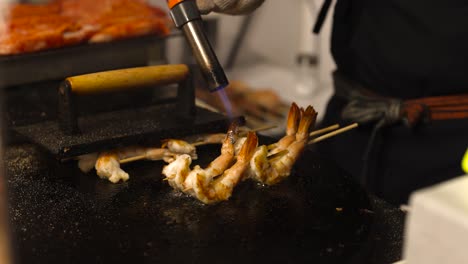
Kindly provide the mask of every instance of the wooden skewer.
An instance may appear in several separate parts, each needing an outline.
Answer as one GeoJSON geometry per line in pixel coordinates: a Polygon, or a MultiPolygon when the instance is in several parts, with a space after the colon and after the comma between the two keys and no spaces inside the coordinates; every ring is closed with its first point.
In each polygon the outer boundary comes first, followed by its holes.
{"type": "MultiPolygon", "coordinates": [[[[275,125],[269,125],[261,127],[251,130],[253,132],[259,132],[272,129],[278,127],[275,125]]],[[[196,142],[190,145],[196,146],[195,147],[203,145],[207,144],[206,143],[202,141],[198,142],[196,142]]],[[[241,135],[247,135],[245,134],[249,131],[242,131],[241,135]]]]}
{"type": "MultiPolygon", "coordinates": [[[[336,129],[340,127],[339,124],[336,124],[319,130],[312,131],[309,135],[309,137],[311,137],[319,135],[336,129]]],[[[275,148],[277,143],[274,143],[267,146],[268,150],[274,149],[275,148]]]]}
{"type": "Polygon", "coordinates": [[[313,144],[324,140],[334,136],[340,134],[358,127],[358,123],[355,123],[350,125],[334,131],[309,141],[308,144],[313,144]]]}
{"type": "Polygon", "coordinates": [[[267,155],[267,159],[271,161],[272,160],[279,158],[285,155],[290,151],[286,150],[282,150],[282,151],[272,154],[268,156],[267,155]]]}
{"type": "Polygon", "coordinates": [[[319,130],[312,131],[309,135],[311,137],[319,135],[327,132],[332,131],[339,128],[340,127],[339,124],[336,124],[319,130]]]}
{"type": "MultiPolygon", "coordinates": [[[[257,128],[252,130],[254,132],[259,132],[272,129],[277,128],[277,125],[265,125],[265,126],[257,128]]],[[[248,132],[247,130],[246,132],[248,132]]]]}
{"type": "MultiPolygon", "coordinates": [[[[124,164],[146,159],[147,156],[145,155],[138,155],[140,156],[136,156],[120,160],[120,164],[124,164]]],[[[275,125],[269,125],[261,127],[251,130],[254,132],[258,132],[267,130],[272,129],[278,127],[275,125]]],[[[196,147],[205,144],[205,142],[197,142],[195,143],[191,144],[196,147]]]]}
{"type": "Polygon", "coordinates": [[[192,144],[191,145],[195,147],[203,145],[206,145],[206,143],[202,141],[198,142],[196,142],[192,144]]]}
{"type": "Polygon", "coordinates": [[[120,164],[124,164],[132,162],[146,159],[146,155],[138,155],[140,156],[136,156],[120,160],[119,162],[120,164]]]}
{"type": "Polygon", "coordinates": [[[247,126],[254,127],[259,127],[263,125],[264,123],[265,122],[253,116],[248,116],[244,119],[246,119],[246,122],[247,126]]]}

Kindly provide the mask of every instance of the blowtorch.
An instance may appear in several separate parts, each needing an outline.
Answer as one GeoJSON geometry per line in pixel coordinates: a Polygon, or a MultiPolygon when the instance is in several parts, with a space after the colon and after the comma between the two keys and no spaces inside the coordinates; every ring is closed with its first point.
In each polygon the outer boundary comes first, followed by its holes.
{"type": "Polygon", "coordinates": [[[208,85],[208,89],[212,92],[225,88],[229,83],[224,71],[218,60],[206,35],[203,28],[201,16],[195,1],[193,0],[167,0],[168,5],[172,19],[176,27],[182,30],[187,41],[192,50],[194,56],[208,85]]]}

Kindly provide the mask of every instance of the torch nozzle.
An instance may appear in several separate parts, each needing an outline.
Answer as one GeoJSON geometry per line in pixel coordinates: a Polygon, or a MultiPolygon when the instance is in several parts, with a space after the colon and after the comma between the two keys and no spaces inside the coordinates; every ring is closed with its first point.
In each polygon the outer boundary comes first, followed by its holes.
{"type": "Polygon", "coordinates": [[[180,1],[179,3],[171,8],[171,15],[176,26],[182,30],[187,41],[200,68],[205,80],[207,81],[208,89],[212,92],[225,88],[229,83],[224,71],[218,60],[216,55],[203,29],[201,16],[196,5],[195,1],[180,1]]]}

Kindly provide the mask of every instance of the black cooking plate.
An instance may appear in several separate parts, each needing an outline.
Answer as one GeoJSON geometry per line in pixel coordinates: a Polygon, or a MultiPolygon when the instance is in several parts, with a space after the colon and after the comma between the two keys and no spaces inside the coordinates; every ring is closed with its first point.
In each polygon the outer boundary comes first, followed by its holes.
{"type": "MultiPolygon", "coordinates": [[[[6,160],[9,177],[10,209],[16,254],[20,263],[269,263],[354,263],[353,258],[362,248],[367,238],[372,215],[365,213],[370,208],[366,193],[341,170],[310,149],[306,151],[289,179],[275,186],[267,187],[250,182],[240,184],[229,201],[213,205],[204,205],[190,197],[172,190],[161,178],[162,162],[138,162],[124,167],[131,177],[127,183],[115,184],[99,179],[94,172],[86,176],[79,172],[74,163],[59,165],[45,159],[44,154],[30,146],[11,146],[7,151],[6,160]]],[[[200,147],[198,164],[206,165],[219,153],[219,146],[200,147]]]]}

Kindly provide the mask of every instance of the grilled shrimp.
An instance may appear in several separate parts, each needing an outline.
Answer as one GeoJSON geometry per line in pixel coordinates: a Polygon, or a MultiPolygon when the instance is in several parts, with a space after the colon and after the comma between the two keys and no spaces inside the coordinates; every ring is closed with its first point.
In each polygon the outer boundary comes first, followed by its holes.
{"type": "MultiPolygon", "coordinates": [[[[202,170],[199,166],[195,167],[193,171],[190,171],[191,160],[189,161],[187,157],[189,155],[181,155],[169,164],[164,167],[162,172],[166,177],[169,183],[172,187],[183,191],[191,188],[196,171],[202,170]]],[[[212,178],[221,174],[231,165],[234,159],[234,143],[236,139],[238,130],[238,124],[234,121],[230,126],[227,133],[223,136],[225,137],[221,149],[221,154],[214,160],[213,160],[203,172],[206,176],[212,178]]]]}
{"type": "MultiPolygon", "coordinates": [[[[258,147],[253,156],[250,162],[251,164],[248,169],[248,171],[244,174],[244,178],[251,177],[258,181],[262,182],[266,182],[267,169],[270,165],[267,157],[269,156],[287,149],[296,139],[296,135],[301,117],[304,113],[304,110],[299,108],[296,103],[292,103],[292,104],[289,110],[287,123],[286,130],[286,135],[282,138],[276,143],[269,146],[262,146],[258,147]],[[268,150],[269,147],[272,150],[268,150]]],[[[234,151],[236,157],[247,138],[246,137],[242,137],[237,139],[234,145],[234,151]]],[[[191,176],[195,175],[194,171],[191,176]]],[[[202,173],[198,171],[197,173],[202,173]]]]}
{"type": "Polygon", "coordinates": [[[292,168],[295,163],[298,159],[304,150],[307,144],[309,136],[309,129],[312,124],[315,124],[317,114],[313,108],[309,106],[304,113],[300,121],[295,141],[286,148],[288,152],[281,157],[270,162],[270,166],[267,170],[267,179],[265,183],[269,185],[275,184],[281,180],[289,176],[292,168]]]}
{"type": "Polygon", "coordinates": [[[279,152],[286,149],[286,148],[296,140],[296,135],[300,118],[301,118],[302,112],[296,103],[292,103],[288,115],[286,130],[286,135],[282,138],[276,143],[271,145],[272,149],[270,150],[270,154],[278,153],[279,152]]]}
{"type": "MultiPolygon", "coordinates": [[[[129,174],[124,171],[120,168],[120,162],[119,162],[121,158],[119,154],[121,154],[118,150],[109,151],[100,153],[95,164],[95,168],[99,177],[103,179],[107,178],[110,182],[115,183],[119,182],[121,180],[126,182],[129,178],[129,174]]],[[[133,148],[130,152],[134,152],[133,148]]]]}
{"type": "Polygon", "coordinates": [[[289,110],[287,122],[286,127],[286,135],[277,142],[268,146],[263,145],[258,147],[253,156],[250,162],[250,166],[246,173],[245,178],[252,178],[257,181],[265,183],[267,179],[267,169],[271,166],[268,157],[269,156],[283,151],[296,140],[296,135],[300,120],[302,115],[304,111],[299,108],[297,104],[293,102],[289,110]]]}
{"type": "Polygon", "coordinates": [[[294,141],[289,144],[285,149],[285,154],[275,159],[269,160],[267,157],[273,153],[269,153],[266,146],[260,146],[254,154],[250,162],[250,167],[248,171],[248,177],[252,178],[260,182],[270,185],[276,184],[283,179],[289,176],[293,166],[302,153],[308,141],[309,133],[309,128],[315,124],[317,114],[313,108],[310,106],[302,113],[297,132],[294,137],[294,141]]]}
{"type": "Polygon", "coordinates": [[[184,182],[186,178],[190,171],[190,165],[192,161],[190,155],[184,154],[179,156],[172,162],[167,165],[163,168],[162,174],[165,175],[168,182],[170,186],[176,189],[184,190],[185,188],[184,182]]]}
{"type": "MultiPolygon", "coordinates": [[[[176,139],[167,139],[165,140],[164,140],[162,145],[162,149],[166,149],[167,151],[162,154],[162,159],[166,162],[169,163],[173,161],[177,155],[184,154],[188,154],[190,155],[192,159],[197,159],[196,148],[191,144],[185,141],[176,139]]],[[[155,155],[153,160],[159,160],[161,156],[155,155]]],[[[149,153],[147,152],[147,154],[151,154],[149,153]]]]}
{"type": "MultiPolygon", "coordinates": [[[[95,168],[99,177],[106,178],[111,182],[116,183],[120,181],[127,181],[129,177],[128,173],[121,169],[120,165],[120,160],[132,157],[144,155],[147,160],[164,160],[167,162],[173,162],[178,156],[187,154],[192,160],[197,158],[195,147],[188,143],[180,140],[171,139],[165,141],[162,148],[129,147],[110,151],[102,152],[97,156],[97,160],[95,162],[95,168]]],[[[89,155],[90,156],[84,156],[79,162],[80,169],[86,172],[85,169],[90,169],[86,166],[90,164],[93,156],[89,155]]]]}
{"type": "Polygon", "coordinates": [[[270,164],[268,158],[268,150],[267,146],[263,145],[260,145],[256,150],[251,160],[250,161],[250,165],[248,169],[244,178],[251,178],[259,182],[265,183],[267,179],[267,170],[270,166],[270,164]]]}
{"type": "Polygon", "coordinates": [[[206,169],[208,175],[211,177],[217,176],[224,172],[232,163],[234,159],[235,153],[234,143],[235,143],[237,139],[238,127],[238,122],[233,122],[230,126],[223,142],[221,149],[221,155],[211,162],[206,169]]]}
{"type": "Polygon", "coordinates": [[[193,171],[195,179],[191,181],[193,185],[190,189],[190,194],[191,194],[204,203],[209,204],[229,199],[235,186],[239,183],[244,173],[249,166],[249,162],[253,155],[257,146],[258,138],[254,132],[249,132],[247,138],[240,151],[236,161],[229,169],[225,170],[223,174],[214,180],[206,174],[206,172],[198,170],[193,171]]]}

